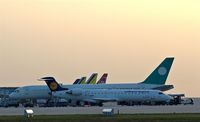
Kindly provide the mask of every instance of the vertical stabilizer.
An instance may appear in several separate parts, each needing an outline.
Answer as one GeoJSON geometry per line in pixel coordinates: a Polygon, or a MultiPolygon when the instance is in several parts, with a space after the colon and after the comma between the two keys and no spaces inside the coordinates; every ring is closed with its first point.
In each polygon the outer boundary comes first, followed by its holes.
{"type": "Polygon", "coordinates": [[[79,82],[78,84],[86,84],[86,77],[82,77],[79,82]]]}
{"type": "Polygon", "coordinates": [[[73,84],[78,84],[80,80],[81,79],[76,79],[73,84]]]}
{"type": "Polygon", "coordinates": [[[98,74],[97,73],[93,73],[87,81],[86,84],[96,84],[96,82],[98,74]]]}
{"type": "Polygon", "coordinates": [[[56,81],[53,77],[44,77],[38,80],[43,81],[45,81],[51,91],[56,91],[69,90],[66,88],[62,88],[56,81]]]}
{"type": "Polygon", "coordinates": [[[141,83],[150,84],[158,84],[162,85],[160,84],[165,84],[166,81],[172,65],[174,58],[175,57],[167,57],[169,58],[165,58],[165,59],[151,74],[141,83]]]}
{"type": "Polygon", "coordinates": [[[97,83],[98,84],[105,84],[107,79],[108,74],[106,73],[104,73],[97,83]]]}

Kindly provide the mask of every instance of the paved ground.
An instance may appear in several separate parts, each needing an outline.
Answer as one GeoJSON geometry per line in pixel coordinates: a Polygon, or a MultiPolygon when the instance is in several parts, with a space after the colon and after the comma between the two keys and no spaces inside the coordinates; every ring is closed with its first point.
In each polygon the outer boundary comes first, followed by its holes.
{"type": "MultiPolygon", "coordinates": [[[[108,107],[110,108],[114,108],[115,113],[119,113],[118,112],[122,114],[133,114],[144,113],[148,114],[153,113],[200,113],[200,106],[194,105],[179,105],[177,106],[130,106],[122,106],[108,107]]],[[[36,116],[37,115],[57,115],[74,114],[101,114],[103,108],[109,108],[107,107],[51,107],[43,108],[36,107],[32,108],[36,116]]],[[[23,115],[24,109],[25,108],[15,108],[11,107],[9,108],[0,108],[0,115],[23,115]]]]}
{"type": "MultiPolygon", "coordinates": [[[[114,108],[114,112],[116,113],[127,114],[137,114],[141,113],[144,114],[163,113],[200,113],[200,99],[195,99],[194,102],[196,104],[192,105],[175,105],[169,106],[171,105],[159,106],[118,106],[114,104],[107,104],[106,106],[102,107],[50,107],[42,108],[36,107],[30,109],[33,109],[35,115],[56,115],[75,114],[101,114],[103,108],[114,108]]],[[[23,115],[23,113],[25,108],[21,107],[16,108],[12,107],[8,108],[0,108],[0,115],[23,115]]]]}

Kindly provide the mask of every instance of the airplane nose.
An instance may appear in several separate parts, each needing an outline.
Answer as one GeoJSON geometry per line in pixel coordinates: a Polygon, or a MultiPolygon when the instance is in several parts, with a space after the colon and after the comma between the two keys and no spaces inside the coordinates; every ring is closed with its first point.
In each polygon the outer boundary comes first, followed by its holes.
{"type": "Polygon", "coordinates": [[[167,96],[166,98],[168,102],[174,98],[168,95],[167,96]]]}

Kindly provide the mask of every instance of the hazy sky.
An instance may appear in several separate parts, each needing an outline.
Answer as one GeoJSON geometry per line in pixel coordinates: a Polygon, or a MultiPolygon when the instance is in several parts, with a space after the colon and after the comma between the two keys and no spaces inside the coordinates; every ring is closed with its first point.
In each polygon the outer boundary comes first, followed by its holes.
{"type": "Polygon", "coordinates": [[[136,83],[145,79],[162,60],[168,56],[174,56],[175,60],[172,69],[168,78],[167,84],[172,84],[176,87],[169,93],[184,93],[188,96],[200,96],[200,0],[104,0],[1,0],[0,4],[0,86],[22,86],[36,84],[46,84],[36,79],[49,75],[55,76],[58,81],[63,81],[64,84],[71,84],[77,78],[83,76],[88,76],[94,72],[98,72],[100,76],[105,72],[109,73],[108,83],[136,83]]]}

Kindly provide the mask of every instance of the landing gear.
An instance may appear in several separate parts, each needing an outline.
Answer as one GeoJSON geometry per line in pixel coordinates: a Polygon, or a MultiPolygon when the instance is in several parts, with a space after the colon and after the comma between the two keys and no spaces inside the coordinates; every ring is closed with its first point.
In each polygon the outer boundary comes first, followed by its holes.
{"type": "Polygon", "coordinates": [[[82,101],[78,104],[80,104],[80,106],[85,106],[85,102],[82,101]]]}
{"type": "Polygon", "coordinates": [[[80,101],[77,101],[76,104],[76,106],[79,106],[80,105],[80,101]]]}
{"type": "Polygon", "coordinates": [[[102,107],[103,105],[102,101],[101,103],[98,104],[98,106],[102,107]]]}
{"type": "Polygon", "coordinates": [[[26,99],[24,103],[23,101],[23,106],[26,107],[34,107],[34,100],[30,99],[26,99]]]}

